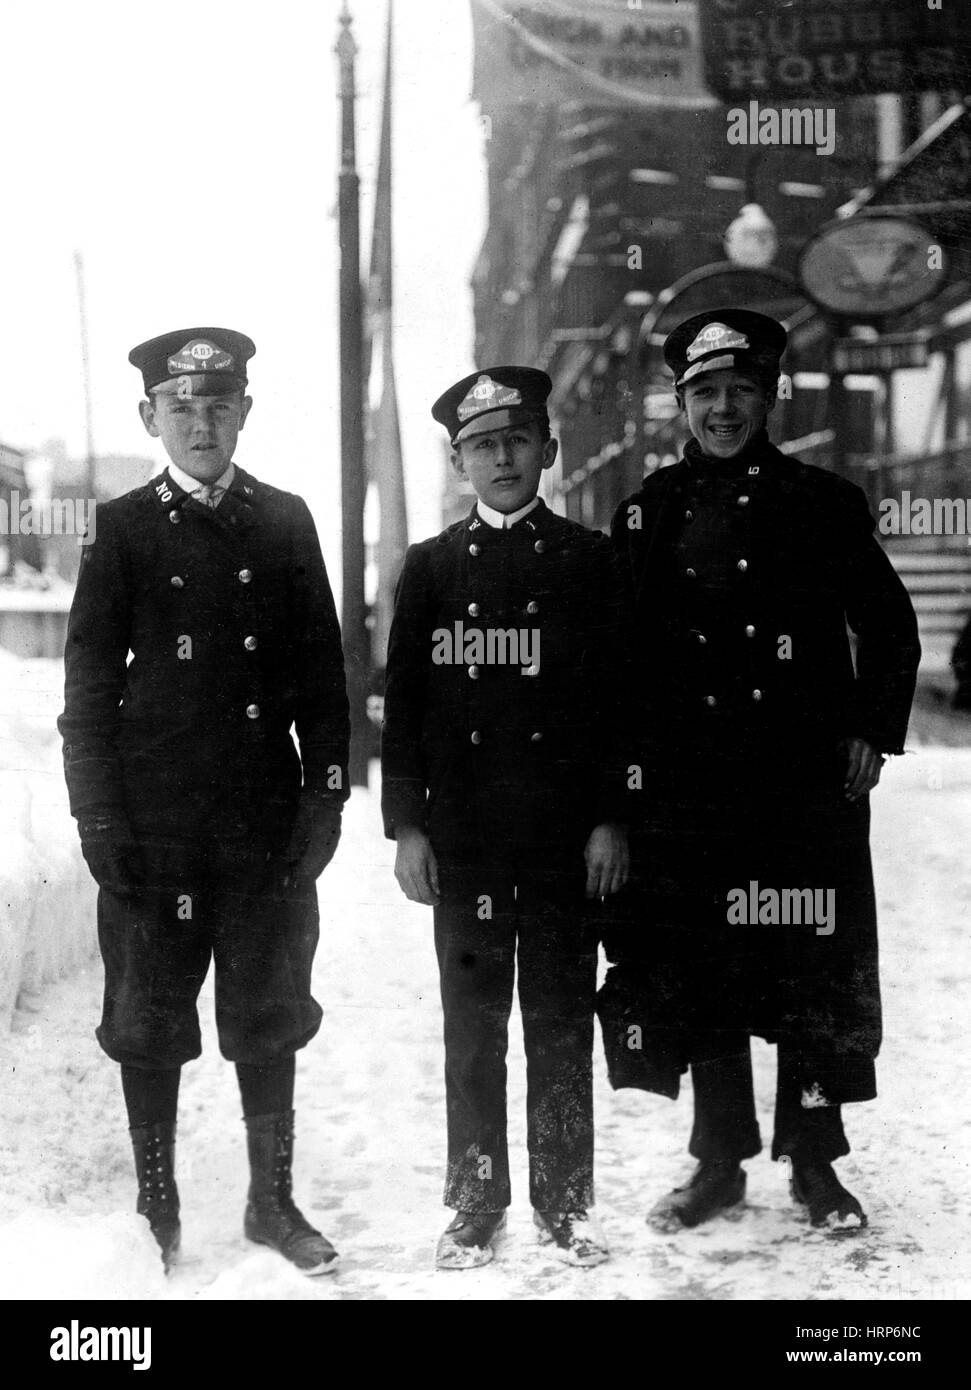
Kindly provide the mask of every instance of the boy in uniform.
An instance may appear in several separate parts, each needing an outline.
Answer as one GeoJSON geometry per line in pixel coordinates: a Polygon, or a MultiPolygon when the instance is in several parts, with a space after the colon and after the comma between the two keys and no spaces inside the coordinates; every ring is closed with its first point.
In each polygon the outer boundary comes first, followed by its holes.
{"type": "Polygon", "coordinates": [[[212,326],[168,333],[134,347],[128,358],[142,373],[146,398],[138,406],[147,433],[162,440],[170,465],[150,483],[98,508],[96,537],[85,547],[67,636],[65,709],[59,721],[70,800],[87,862],[99,886],[98,929],[105,970],[104,1010],[96,1037],[120,1066],[139,1187],[137,1210],[148,1219],[167,1269],[180,1244],[179,1200],[174,1174],[175,1123],[181,1066],[201,1053],[196,1000],[212,957],[216,973],[216,1016],[221,1052],[237,1066],[252,1177],[244,1222],[247,1237],[277,1249],[307,1275],[334,1270],[337,1252],[302,1216],[292,1197],[294,1056],[318,1031],[322,1013],[309,989],[319,923],[315,881],[336,851],[347,788],[348,717],[339,627],[313,521],[304,500],[261,482],[232,462],[237,439],[253,403],[245,391],[253,342],[242,334],[212,326]]]}
{"type": "Polygon", "coordinates": [[[471,483],[478,500],[467,518],[408,551],[399,585],[388,655],[382,754],[384,829],[397,843],[395,874],[408,899],[433,906],[444,1015],[448,1140],[445,1203],[457,1213],[438,1243],[439,1268],[464,1268],[489,1262],[510,1200],[506,1131],[505,1055],[516,959],[527,1062],[530,1195],[539,1235],[567,1262],[592,1266],[609,1254],[593,1213],[593,1129],[591,1068],[597,937],[588,900],[619,891],[627,877],[624,770],[617,752],[622,660],[623,593],[608,540],[552,513],[536,495],[542,474],[557,458],[545,405],[552,385],[544,371],[509,365],[471,374],[443,393],[431,411],[448,432],[456,473],[471,483]]]}

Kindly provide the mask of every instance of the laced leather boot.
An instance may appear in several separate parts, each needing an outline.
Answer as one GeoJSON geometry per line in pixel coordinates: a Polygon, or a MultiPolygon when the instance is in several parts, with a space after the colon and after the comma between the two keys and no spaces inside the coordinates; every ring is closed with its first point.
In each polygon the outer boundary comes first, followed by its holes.
{"type": "Polygon", "coordinates": [[[179,1197],[174,1177],[175,1123],[157,1122],[152,1124],[130,1128],[138,1185],[137,1213],[146,1217],[161,1251],[163,1265],[167,1274],[180,1248],[181,1234],[179,1197]]]}
{"type": "Polygon", "coordinates": [[[332,1244],[304,1218],[292,1199],[292,1168],[294,1133],[294,1111],[290,1111],[245,1118],[251,1179],[244,1221],[244,1231],[248,1239],[275,1249],[307,1276],[330,1273],[337,1268],[339,1257],[332,1244]]]}

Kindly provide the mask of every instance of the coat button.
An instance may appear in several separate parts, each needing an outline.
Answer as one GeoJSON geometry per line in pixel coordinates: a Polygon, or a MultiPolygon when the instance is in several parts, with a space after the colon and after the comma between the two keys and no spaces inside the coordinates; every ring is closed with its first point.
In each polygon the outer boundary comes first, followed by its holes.
{"type": "Polygon", "coordinates": [[[743,573],[748,570],[748,563],[746,559],[742,559],[737,562],[737,570],[743,573]]]}
{"type": "Polygon", "coordinates": [[[756,689],[752,691],[752,699],[757,702],[762,699],[762,693],[760,689],[756,689]]]}
{"type": "Polygon", "coordinates": [[[738,497],[737,502],[740,507],[745,507],[749,504],[750,498],[748,495],[744,494],[738,497]]]}
{"type": "Polygon", "coordinates": [[[471,556],[476,557],[481,553],[481,547],[475,543],[470,544],[468,549],[471,556]]]}
{"type": "Polygon", "coordinates": [[[541,742],[543,738],[543,733],[538,731],[531,734],[530,741],[535,744],[541,742]]]}
{"type": "Polygon", "coordinates": [[[705,704],[710,707],[715,707],[717,703],[716,697],[712,695],[705,696],[705,704]]]}
{"type": "Polygon", "coordinates": [[[697,635],[697,641],[699,645],[707,645],[707,639],[704,634],[699,632],[697,635]]]}
{"type": "Polygon", "coordinates": [[[470,734],[470,740],[473,745],[478,745],[482,743],[482,737],[480,731],[476,730],[470,734]]]}
{"type": "Polygon", "coordinates": [[[467,612],[470,617],[478,617],[480,614],[480,604],[473,602],[468,605],[467,612]]]}
{"type": "Polygon", "coordinates": [[[478,679],[480,675],[480,666],[473,664],[468,667],[468,677],[471,679],[478,679]]]}
{"type": "Polygon", "coordinates": [[[253,575],[251,569],[245,568],[238,572],[238,578],[240,582],[246,584],[252,581],[253,575]]]}
{"type": "Polygon", "coordinates": [[[246,706],[246,714],[248,718],[255,720],[260,717],[260,707],[254,703],[246,706]]]}
{"type": "Polygon", "coordinates": [[[523,674],[530,677],[538,676],[540,667],[534,663],[528,667],[523,669],[523,674]]]}
{"type": "Polygon", "coordinates": [[[546,542],[542,539],[538,539],[534,544],[534,549],[535,553],[540,554],[544,553],[546,549],[546,542]]]}
{"type": "Polygon", "coordinates": [[[539,611],[539,606],[538,602],[530,600],[526,605],[525,612],[529,615],[536,615],[539,611]]]}
{"type": "Polygon", "coordinates": [[[181,521],[181,515],[178,509],[174,509],[169,512],[168,516],[171,523],[176,524],[181,521]]]}
{"type": "Polygon", "coordinates": [[[745,635],[749,638],[754,637],[756,629],[752,624],[748,624],[745,628],[745,635]]]}
{"type": "Polygon", "coordinates": [[[692,579],[697,578],[696,571],[690,567],[686,569],[685,574],[687,578],[692,579]]]}
{"type": "Polygon", "coordinates": [[[245,649],[249,651],[253,651],[257,648],[258,642],[255,636],[250,635],[245,637],[244,644],[245,649]]]}
{"type": "Polygon", "coordinates": [[[176,575],[177,576],[172,576],[170,582],[173,587],[180,589],[184,586],[184,581],[180,576],[176,575]]]}
{"type": "Polygon", "coordinates": [[[691,522],[694,518],[694,514],[692,510],[689,509],[685,511],[684,518],[685,522],[691,522]]]}

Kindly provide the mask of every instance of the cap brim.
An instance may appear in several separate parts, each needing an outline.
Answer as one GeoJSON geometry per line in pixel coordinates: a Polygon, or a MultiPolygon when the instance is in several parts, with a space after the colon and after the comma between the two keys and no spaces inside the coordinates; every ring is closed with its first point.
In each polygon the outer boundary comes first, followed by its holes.
{"type": "Polygon", "coordinates": [[[214,396],[232,394],[244,389],[247,383],[246,379],[227,372],[189,373],[173,377],[168,377],[146,389],[156,394],[179,395],[187,397],[214,396]]]}
{"type": "Polygon", "coordinates": [[[675,380],[675,387],[679,388],[706,373],[724,370],[736,370],[757,377],[765,376],[772,371],[779,372],[779,361],[774,358],[770,361],[749,352],[740,350],[716,355],[693,363],[675,380]]]}
{"type": "Polygon", "coordinates": [[[485,433],[543,418],[547,415],[545,410],[522,407],[502,407],[489,411],[481,412],[465,424],[452,439],[453,444],[462,442],[471,437],[485,433]]]}

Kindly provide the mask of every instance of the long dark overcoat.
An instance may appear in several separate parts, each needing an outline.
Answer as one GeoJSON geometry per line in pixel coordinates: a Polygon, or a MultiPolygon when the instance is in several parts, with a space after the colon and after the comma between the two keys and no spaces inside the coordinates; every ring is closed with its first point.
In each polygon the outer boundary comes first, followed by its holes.
{"type": "Polygon", "coordinates": [[[608,955],[615,963],[601,992],[600,1009],[612,1081],[675,1096],[698,1033],[742,1027],[781,1043],[802,1060],[805,1077],[832,1103],[872,1097],[881,1028],[875,908],[868,840],[869,802],[845,800],[842,739],[857,735],[886,755],[902,752],[920,653],[911,600],[873,534],[875,524],[861,490],[832,473],[783,455],[762,435],[737,461],[713,466],[692,441],[680,463],[656,472],[616,511],[611,536],[635,587],[638,668],[637,761],[644,767],[632,911],[608,934],[608,955]],[[781,893],[812,888],[828,920],[783,920],[781,893]],[[738,889],[744,893],[746,920],[738,921],[738,889]]]}
{"type": "Polygon", "coordinates": [[[301,786],[314,798],[342,802],[347,796],[348,715],[339,627],[313,520],[303,499],[261,482],[237,466],[233,482],[215,511],[185,493],[166,472],[142,487],[97,508],[94,542],[85,546],[67,634],[65,710],[59,720],[72,813],[121,810],[139,836],[174,834],[190,840],[228,826],[237,834],[256,824],[277,842],[286,842],[301,786]],[[293,725],[299,740],[299,757],[290,732],[293,725]]]}
{"type": "Polygon", "coordinates": [[[557,516],[542,503],[510,530],[493,530],[473,512],[438,536],[409,548],[402,573],[390,638],[382,745],[383,803],[386,832],[392,839],[399,824],[417,825],[427,831],[437,855],[452,863],[494,861],[510,853],[578,853],[596,824],[627,817],[621,718],[622,683],[618,671],[625,658],[623,625],[627,611],[619,567],[606,537],[557,516]],[[519,663],[443,661],[442,633],[454,633],[459,622],[462,630],[527,632],[539,645],[538,669],[525,673],[519,663]]]}

